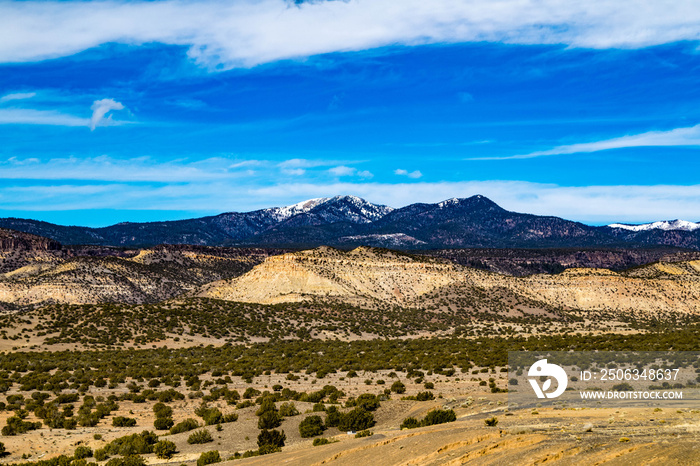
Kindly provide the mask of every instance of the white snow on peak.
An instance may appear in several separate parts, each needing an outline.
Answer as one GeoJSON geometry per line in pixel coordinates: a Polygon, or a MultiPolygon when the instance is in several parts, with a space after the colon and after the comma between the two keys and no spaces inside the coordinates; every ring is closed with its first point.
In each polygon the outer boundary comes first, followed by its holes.
{"type": "Polygon", "coordinates": [[[611,224],[607,227],[623,229],[636,232],[652,230],[656,229],[669,231],[670,230],[675,230],[692,231],[700,229],[700,223],[696,223],[677,219],[672,221],[659,221],[651,223],[637,225],[621,224],[611,224]]]}
{"type": "Polygon", "coordinates": [[[437,204],[440,209],[450,205],[454,205],[459,203],[460,201],[460,199],[456,198],[451,198],[449,199],[448,199],[437,204]]]}
{"type": "Polygon", "coordinates": [[[289,206],[264,209],[274,214],[279,221],[285,220],[301,213],[304,213],[309,211],[315,207],[329,201],[331,198],[317,198],[304,201],[289,206]]]}
{"type": "Polygon", "coordinates": [[[375,205],[368,202],[363,199],[356,196],[349,195],[347,196],[335,196],[331,198],[318,198],[306,200],[289,206],[264,209],[270,213],[279,221],[284,221],[296,215],[307,212],[321,205],[337,201],[345,201],[353,205],[360,212],[353,212],[348,208],[341,210],[348,218],[348,220],[358,223],[366,223],[380,218],[393,210],[391,207],[375,205]]]}

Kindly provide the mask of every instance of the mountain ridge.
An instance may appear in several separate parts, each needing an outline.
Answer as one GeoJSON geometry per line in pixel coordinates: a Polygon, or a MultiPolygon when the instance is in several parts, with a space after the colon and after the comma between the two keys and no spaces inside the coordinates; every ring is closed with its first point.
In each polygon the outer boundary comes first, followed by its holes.
{"type": "Polygon", "coordinates": [[[101,228],[57,225],[35,220],[12,218],[0,218],[0,228],[6,228],[49,238],[65,245],[93,245],[119,247],[149,247],[160,244],[187,244],[207,246],[245,246],[305,249],[326,245],[348,249],[360,246],[384,247],[405,249],[484,248],[638,247],[669,246],[700,250],[700,227],[692,229],[692,222],[655,222],[660,228],[617,224],[593,226],[553,216],[544,216],[508,211],[481,194],[465,198],[452,198],[436,203],[415,203],[397,209],[372,203],[355,196],[339,196],[311,199],[284,207],[275,207],[247,212],[228,212],[217,215],[183,220],[136,223],[125,222],[101,228]]]}

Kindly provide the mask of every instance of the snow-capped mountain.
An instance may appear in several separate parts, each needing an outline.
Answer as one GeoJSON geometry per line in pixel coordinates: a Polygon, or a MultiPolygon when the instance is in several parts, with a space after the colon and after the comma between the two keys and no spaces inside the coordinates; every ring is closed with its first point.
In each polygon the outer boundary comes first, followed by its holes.
{"type": "Polygon", "coordinates": [[[34,234],[53,239],[67,245],[82,244],[129,247],[138,247],[162,244],[186,244],[212,246],[236,246],[278,248],[308,248],[322,245],[337,246],[345,248],[364,245],[411,249],[468,248],[566,248],[668,246],[700,250],[700,224],[679,220],[637,225],[614,224],[606,227],[591,226],[555,217],[541,216],[507,211],[486,197],[477,195],[467,198],[451,198],[438,203],[418,203],[395,209],[387,206],[374,204],[355,196],[340,196],[311,199],[287,206],[262,209],[250,212],[229,212],[214,216],[167,222],[123,223],[102,228],[69,227],[32,220],[12,218],[0,219],[0,227],[34,234]]]}
{"type": "Polygon", "coordinates": [[[283,221],[301,213],[306,213],[315,207],[328,201],[331,198],[316,198],[307,200],[291,205],[283,207],[278,207],[263,209],[263,212],[267,212],[274,216],[279,221],[283,221]]]}
{"type": "Polygon", "coordinates": [[[659,221],[651,223],[635,225],[625,224],[611,224],[607,227],[626,230],[636,232],[655,230],[660,230],[669,231],[674,230],[691,231],[700,230],[700,223],[698,223],[677,219],[672,221],[659,221]]]}
{"type": "Polygon", "coordinates": [[[328,198],[319,198],[303,201],[289,206],[264,209],[264,211],[270,213],[281,222],[301,214],[313,214],[315,219],[314,223],[319,220],[326,223],[331,223],[345,221],[352,223],[369,223],[379,219],[395,209],[384,205],[377,205],[355,196],[349,195],[347,196],[336,196],[328,198]]]}

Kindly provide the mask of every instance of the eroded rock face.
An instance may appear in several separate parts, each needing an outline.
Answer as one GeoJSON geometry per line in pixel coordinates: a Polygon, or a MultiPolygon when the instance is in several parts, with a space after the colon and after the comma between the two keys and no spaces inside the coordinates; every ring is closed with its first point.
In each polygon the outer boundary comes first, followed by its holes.
{"type": "Polygon", "coordinates": [[[312,250],[271,257],[245,275],[232,280],[213,283],[204,288],[200,296],[239,301],[264,303],[293,302],[313,298],[338,298],[355,303],[375,301],[406,305],[425,293],[465,280],[459,266],[429,259],[361,247],[347,253],[323,247],[312,250]]]}
{"type": "Polygon", "coordinates": [[[342,302],[361,306],[392,305],[425,309],[446,307],[480,309],[479,300],[486,296],[502,313],[512,312],[514,302],[524,301],[533,311],[559,309],[653,315],[668,313],[700,314],[700,261],[659,262],[619,272],[601,268],[570,268],[559,274],[540,274],[516,277],[465,267],[443,259],[402,253],[381,249],[362,247],[346,252],[324,247],[299,252],[271,255],[271,250],[211,248],[193,246],[167,246],[131,251],[120,256],[80,255],[48,240],[30,235],[3,232],[6,243],[14,248],[0,251],[0,302],[24,305],[51,302],[78,304],[85,303],[148,303],[186,295],[265,304],[319,300],[342,302]]]}
{"type": "Polygon", "coordinates": [[[246,250],[239,254],[235,251],[163,246],[158,248],[136,251],[126,256],[76,256],[68,249],[65,254],[50,254],[44,251],[30,251],[14,250],[0,252],[0,259],[5,266],[0,272],[0,302],[23,305],[54,302],[73,304],[102,303],[108,302],[134,304],[156,302],[193,292],[201,285],[214,281],[239,275],[249,270],[267,255],[266,251],[246,250]]]}
{"type": "Polygon", "coordinates": [[[608,311],[650,315],[670,312],[696,314],[700,314],[700,262],[692,261],[669,264],[659,263],[637,268],[628,272],[618,273],[605,269],[569,269],[558,275],[534,275],[522,278],[493,275],[483,275],[473,282],[487,289],[503,287],[519,295],[565,309],[608,311]]]}
{"type": "Polygon", "coordinates": [[[506,289],[511,295],[561,309],[609,311],[651,314],[665,312],[700,313],[700,260],[674,263],[657,263],[620,273],[605,269],[574,268],[557,275],[534,275],[526,277],[515,277],[466,268],[448,263],[368,248],[359,248],[347,253],[328,248],[319,249],[271,257],[243,276],[206,285],[198,295],[226,300],[263,303],[295,302],[316,299],[337,299],[356,304],[369,304],[376,302],[420,307],[434,305],[468,290],[477,289],[500,294],[506,289]],[[430,292],[430,299],[416,301],[430,292]]]}
{"type": "Polygon", "coordinates": [[[4,229],[0,228],[0,251],[56,251],[61,250],[62,246],[59,242],[43,237],[17,231],[4,229]]]}

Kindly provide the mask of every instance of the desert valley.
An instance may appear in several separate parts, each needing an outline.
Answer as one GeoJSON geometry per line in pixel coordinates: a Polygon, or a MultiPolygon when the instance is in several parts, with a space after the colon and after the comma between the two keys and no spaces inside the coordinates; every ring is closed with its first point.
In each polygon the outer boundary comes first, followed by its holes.
{"type": "MultiPolygon", "coordinates": [[[[507,352],[511,350],[697,350],[700,315],[700,251],[675,245],[594,245],[576,248],[389,248],[369,246],[295,248],[295,244],[258,244],[219,246],[163,243],[140,247],[99,244],[65,245],[55,239],[3,228],[0,232],[0,352],[0,377],[3,462],[46,466],[180,464],[233,461],[237,464],[366,464],[381,456],[387,464],[526,464],[553,462],[560,464],[697,464],[700,412],[691,402],[675,409],[583,407],[508,407],[507,352]]],[[[456,211],[441,207],[443,216],[426,227],[437,238],[460,217],[459,228],[470,228],[464,217],[485,215],[472,202],[456,211]]],[[[314,207],[289,216],[308,231],[356,228],[350,219],[310,223],[303,219],[314,207]]],[[[529,241],[565,241],[568,233],[529,229],[529,241]]],[[[534,217],[527,220],[541,226],[545,219],[534,217]]]]}

